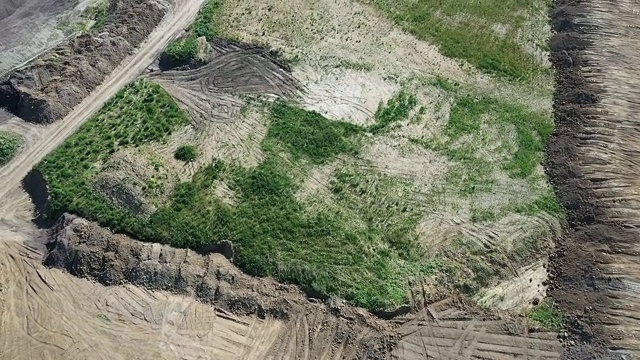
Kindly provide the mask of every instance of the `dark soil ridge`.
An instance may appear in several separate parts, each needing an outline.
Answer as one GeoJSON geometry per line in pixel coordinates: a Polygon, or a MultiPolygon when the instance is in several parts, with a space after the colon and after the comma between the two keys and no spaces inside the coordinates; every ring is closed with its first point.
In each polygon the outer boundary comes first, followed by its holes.
{"type": "Polygon", "coordinates": [[[556,91],[554,97],[554,112],[556,128],[546,150],[547,158],[545,169],[567,214],[568,228],[565,235],[557,240],[555,253],[551,256],[549,269],[550,285],[548,294],[566,315],[571,346],[566,347],[564,357],[568,359],[612,359],[620,357],[607,351],[611,340],[621,334],[613,334],[604,328],[599,309],[609,308],[611,304],[607,296],[607,290],[621,285],[616,280],[604,278],[598,268],[598,264],[607,262],[602,253],[603,248],[626,242],[636,236],[607,218],[591,188],[591,183],[583,177],[582,166],[594,160],[582,157],[579,152],[581,139],[587,132],[584,126],[587,120],[597,118],[603,113],[597,106],[602,89],[586,78],[582,68],[592,65],[582,55],[592,45],[587,35],[599,31],[592,25],[586,25],[583,20],[588,16],[583,0],[556,0],[550,15],[555,34],[551,40],[551,60],[556,72],[556,91]]]}
{"type": "Polygon", "coordinates": [[[156,3],[143,0],[111,0],[109,11],[112,20],[101,29],[93,29],[46,52],[32,63],[10,74],[0,84],[0,107],[5,108],[17,117],[29,122],[44,124],[53,122],[64,117],[107,77],[120,63],[126,56],[130,55],[139,44],[143,42],[165,15],[165,10],[160,8],[156,3]]]}

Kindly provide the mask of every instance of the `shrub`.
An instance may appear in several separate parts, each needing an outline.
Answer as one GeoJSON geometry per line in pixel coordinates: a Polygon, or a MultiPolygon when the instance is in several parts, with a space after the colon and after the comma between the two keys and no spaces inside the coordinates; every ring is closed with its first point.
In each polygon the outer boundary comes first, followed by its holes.
{"type": "Polygon", "coordinates": [[[198,44],[196,38],[192,36],[187,38],[174,40],[169,46],[166,51],[167,55],[175,61],[182,62],[195,58],[198,52],[198,44]]]}
{"type": "Polygon", "coordinates": [[[11,160],[21,145],[22,141],[21,137],[15,134],[8,132],[4,131],[0,131],[0,166],[5,164],[11,160]]]}
{"type": "Polygon", "coordinates": [[[177,160],[180,160],[186,162],[191,162],[195,160],[197,156],[197,149],[192,145],[183,145],[178,148],[175,153],[174,156],[177,160]]]}

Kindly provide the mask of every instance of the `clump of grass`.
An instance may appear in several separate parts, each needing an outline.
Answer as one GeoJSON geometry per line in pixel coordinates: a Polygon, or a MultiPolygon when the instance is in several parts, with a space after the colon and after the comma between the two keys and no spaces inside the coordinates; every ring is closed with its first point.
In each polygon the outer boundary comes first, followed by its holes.
{"type": "Polygon", "coordinates": [[[22,144],[22,138],[18,135],[10,132],[4,131],[0,131],[0,166],[4,165],[10,161],[15,155],[18,150],[22,144]]]}
{"type": "Polygon", "coordinates": [[[448,93],[452,93],[457,90],[460,85],[457,83],[449,80],[440,76],[437,76],[432,79],[431,79],[429,83],[430,85],[438,88],[443,90],[448,93]]]}
{"type": "Polygon", "coordinates": [[[197,150],[195,146],[191,145],[183,145],[179,147],[178,147],[174,155],[174,157],[178,160],[185,162],[192,162],[196,159],[197,155],[197,150]]]}
{"type": "Polygon", "coordinates": [[[409,114],[417,104],[417,98],[412,94],[404,90],[402,90],[395,96],[386,102],[388,103],[379,105],[375,115],[376,123],[372,125],[368,128],[368,131],[374,134],[378,134],[382,133],[388,129],[390,125],[397,122],[408,118],[409,114]]]}
{"type": "Polygon", "coordinates": [[[352,153],[358,148],[353,137],[363,131],[360,127],[347,123],[328,120],[317,112],[309,111],[294,107],[282,102],[277,102],[271,108],[271,125],[267,133],[268,138],[274,139],[285,145],[287,149],[296,159],[305,158],[316,164],[321,164],[339,154],[352,153]]]}
{"type": "Polygon", "coordinates": [[[213,41],[218,33],[217,29],[215,28],[214,19],[218,11],[223,5],[223,0],[207,0],[203,7],[199,12],[195,21],[190,28],[196,38],[204,36],[208,41],[213,41]]]}
{"type": "Polygon", "coordinates": [[[471,3],[463,0],[451,0],[447,1],[431,0],[418,1],[406,0],[373,0],[374,4],[405,29],[419,38],[436,43],[443,54],[449,57],[464,59],[481,70],[513,80],[531,80],[542,75],[549,75],[549,70],[545,68],[517,42],[514,36],[498,34],[493,28],[493,24],[503,24],[512,33],[519,30],[526,30],[525,22],[528,16],[533,16],[539,10],[532,3],[515,0],[502,1],[496,0],[489,0],[471,3]]]}
{"type": "Polygon", "coordinates": [[[564,217],[564,210],[552,189],[547,189],[542,195],[537,198],[533,201],[529,203],[517,205],[514,209],[515,212],[527,215],[534,215],[542,211],[549,213],[547,214],[555,215],[559,217],[564,217]]]}
{"type": "Polygon", "coordinates": [[[550,330],[557,332],[562,330],[565,326],[564,319],[562,313],[552,306],[547,304],[542,304],[531,311],[528,315],[528,317],[537,322],[541,324],[550,330]]]}
{"type": "Polygon", "coordinates": [[[101,29],[112,21],[112,17],[110,12],[109,3],[108,1],[104,1],[95,6],[91,8],[91,18],[95,21],[91,28],[97,29],[101,29]]]}

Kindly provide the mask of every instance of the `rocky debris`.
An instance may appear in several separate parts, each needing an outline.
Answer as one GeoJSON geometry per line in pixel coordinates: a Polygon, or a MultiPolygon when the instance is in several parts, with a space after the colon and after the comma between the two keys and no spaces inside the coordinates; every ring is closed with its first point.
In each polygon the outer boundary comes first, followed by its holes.
{"type": "Polygon", "coordinates": [[[100,29],[94,29],[52,49],[27,66],[9,75],[8,79],[0,83],[0,106],[26,121],[37,123],[51,123],[65,116],[93,90],[112,72],[125,57],[133,53],[134,49],[147,37],[164,16],[165,12],[156,2],[149,2],[142,0],[112,0],[109,11],[113,21],[100,29]]]}

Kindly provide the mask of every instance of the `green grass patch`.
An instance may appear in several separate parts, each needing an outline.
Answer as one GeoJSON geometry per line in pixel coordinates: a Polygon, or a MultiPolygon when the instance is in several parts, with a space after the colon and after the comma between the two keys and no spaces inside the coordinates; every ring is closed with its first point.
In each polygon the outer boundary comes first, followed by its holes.
{"type": "Polygon", "coordinates": [[[380,134],[388,130],[391,125],[401,120],[407,119],[410,113],[415,107],[417,104],[417,100],[416,96],[404,90],[403,90],[387,101],[386,104],[380,104],[375,114],[376,123],[368,128],[368,131],[374,134],[380,134]]]}
{"type": "Polygon", "coordinates": [[[451,110],[449,119],[444,132],[453,142],[465,134],[473,134],[479,132],[483,123],[501,126],[510,125],[515,127],[517,148],[511,159],[504,167],[512,178],[525,178],[532,174],[542,161],[544,154],[544,147],[553,132],[553,123],[551,118],[542,114],[532,111],[521,105],[506,103],[490,97],[475,98],[467,95],[461,95],[455,102],[451,110]]]}
{"type": "Polygon", "coordinates": [[[174,157],[178,160],[185,162],[191,162],[195,160],[197,156],[197,150],[195,146],[191,145],[183,145],[179,147],[178,147],[174,155],[174,157]]]}
{"type": "Polygon", "coordinates": [[[73,212],[93,220],[100,220],[104,223],[119,228],[132,222],[132,215],[118,209],[105,199],[95,194],[92,189],[93,178],[98,170],[95,164],[107,161],[113,153],[124,147],[136,147],[149,142],[163,140],[177,127],[189,124],[189,119],[168,94],[157,84],[142,80],[129,85],[119,92],[96,114],[58,148],[44,159],[37,167],[43,173],[49,184],[51,199],[49,216],[54,219],[66,211],[73,212]]]}
{"type": "Polygon", "coordinates": [[[533,201],[529,203],[517,205],[513,210],[518,213],[526,215],[533,215],[537,214],[542,211],[546,212],[552,215],[560,217],[564,217],[564,210],[552,189],[547,189],[544,193],[533,201]]]}
{"type": "Polygon", "coordinates": [[[360,127],[348,123],[328,120],[317,112],[312,112],[291,106],[283,102],[277,102],[271,108],[271,124],[267,136],[280,142],[296,159],[305,158],[316,164],[321,164],[339,154],[354,153],[358,148],[355,136],[363,131],[360,127]]]}
{"type": "Polygon", "coordinates": [[[198,45],[196,37],[191,36],[182,39],[178,39],[170,43],[165,52],[175,61],[185,61],[193,58],[197,55],[198,51],[198,45]]]}
{"type": "Polygon", "coordinates": [[[186,61],[195,57],[198,52],[197,38],[201,37],[205,37],[207,41],[213,41],[218,34],[215,24],[215,16],[223,4],[223,0],[207,0],[198,13],[196,19],[187,30],[191,33],[185,38],[172,41],[167,48],[166,53],[175,61],[186,61]]]}
{"type": "Polygon", "coordinates": [[[446,56],[465,60],[483,71],[513,80],[531,80],[541,75],[547,75],[551,72],[545,68],[516,41],[515,31],[526,30],[528,17],[545,10],[539,8],[542,4],[534,5],[536,2],[517,0],[484,0],[471,2],[462,0],[423,0],[419,1],[407,0],[371,0],[375,5],[403,28],[417,37],[437,44],[441,52],[446,56]],[[497,24],[506,27],[507,31],[505,35],[500,34],[493,28],[497,24]]]}
{"type": "Polygon", "coordinates": [[[19,135],[10,132],[4,131],[0,131],[0,166],[4,165],[10,161],[15,155],[18,150],[22,144],[23,140],[19,135]]]}
{"type": "Polygon", "coordinates": [[[547,304],[542,304],[531,311],[528,315],[529,318],[541,324],[550,330],[557,332],[562,330],[565,324],[564,319],[562,313],[552,306],[547,304]]]}
{"type": "MultiPolygon", "coordinates": [[[[408,289],[407,279],[427,275],[435,271],[437,264],[424,260],[415,239],[411,235],[416,219],[389,221],[390,214],[400,214],[407,211],[401,204],[386,204],[380,200],[395,190],[393,179],[380,179],[378,200],[370,200],[356,188],[345,189],[343,199],[350,204],[368,210],[366,228],[351,227],[351,219],[338,209],[310,210],[295,197],[301,179],[307,176],[308,165],[325,163],[339,155],[358,151],[359,137],[366,129],[345,123],[331,121],[314,112],[308,112],[280,102],[272,104],[270,110],[270,126],[262,145],[265,160],[255,168],[247,169],[217,161],[199,170],[190,181],[178,184],[167,203],[145,220],[113,206],[111,202],[95,194],[92,188],[92,181],[98,171],[96,163],[104,162],[122,146],[137,146],[145,142],[163,140],[175,127],[188,123],[187,118],[162,90],[148,82],[139,82],[127,88],[38,166],[49,182],[51,191],[51,216],[57,216],[64,211],[70,211],[109,226],[116,231],[128,233],[142,240],[166,243],[174,246],[196,248],[222,240],[231,240],[236,246],[236,264],[249,274],[271,276],[280,281],[298,284],[310,293],[339,296],[353,303],[373,310],[387,308],[404,303],[408,289]],[[223,179],[237,195],[236,204],[232,206],[224,203],[214,195],[214,183],[223,179]]],[[[356,174],[345,173],[341,180],[358,182],[356,174]]]]}

